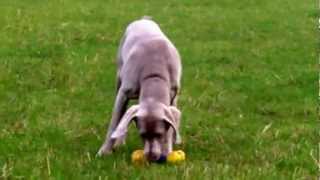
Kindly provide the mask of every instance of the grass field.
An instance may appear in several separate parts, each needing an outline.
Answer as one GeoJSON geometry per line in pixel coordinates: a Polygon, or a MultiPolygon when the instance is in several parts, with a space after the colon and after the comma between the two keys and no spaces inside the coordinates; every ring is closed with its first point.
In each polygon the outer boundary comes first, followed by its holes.
{"type": "Polygon", "coordinates": [[[257,0],[211,0],[193,1],[183,0],[161,1],[134,0],[128,2],[112,0],[0,0],[0,179],[263,179],[316,179],[319,172],[317,168],[319,133],[319,122],[317,118],[317,56],[318,40],[316,26],[319,10],[316,2],[309,0],[257,0]],[[183,149],[187,155],[187,161],[180,166],[162,165],[153,165],[146,167],[134,167],[130,161],[130,155],[133,150],[141,148],[141,144],[134,126],[131,127],[127,145],[120,148],[111,157],[95,158],[96,153],[104,138],[106,124],[110,118],[115,96],[115,59],[118,43],[127,23],[144,15],[150,15],[159,23],[163,30],[176,45],[183,59],[183,80],[179,106],[183,112],[181,132],[184,143],[175,149],[183,149]]]}

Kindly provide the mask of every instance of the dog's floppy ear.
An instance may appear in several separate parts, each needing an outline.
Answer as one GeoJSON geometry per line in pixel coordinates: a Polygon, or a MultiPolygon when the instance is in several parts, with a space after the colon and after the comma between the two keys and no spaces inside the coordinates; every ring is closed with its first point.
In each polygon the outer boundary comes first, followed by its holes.
{"type": "Polygon", "coordinates": [[[128,109],[121,119],[120,122],[117,127],[111,135],[112,140],[113,139],[116,139],[122,137],[122,136],[126,135],[128,129],[129,123],[130,125],[131,120],[135,118],[137,114],[139,109],[139,105],[133,105],[128,109]]]}
{"type": "Polygon", "coordinates": [[[165,107],[165,121],[169,123],[174,130],[175,138],[175,142],[176,144],[180,144],[181,142],[181,138],[179,132],[179,124],[181,113],[175,106],[168,106],[170,107],[165,107]]]}

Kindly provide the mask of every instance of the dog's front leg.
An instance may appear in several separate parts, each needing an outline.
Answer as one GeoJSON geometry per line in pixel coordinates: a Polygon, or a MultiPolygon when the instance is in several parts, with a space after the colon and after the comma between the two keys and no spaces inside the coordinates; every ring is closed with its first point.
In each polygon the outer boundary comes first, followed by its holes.
{"type": "Polygon", "coordinates": [[[111,121],[109,125],[108,132],[107,132],[105,140],[103,144],[99,150],[97,154],[99,156],[112,153],[112,151],[113,147],[116,142],[116,139],[112,139],[111,136],[112,132],[115,130],[121,119],[126,110],[126,107],[128,103],[128,98],[124,91],[123,92],[120,88],[119,90],[116,99],[113,112],[111,121]]]}

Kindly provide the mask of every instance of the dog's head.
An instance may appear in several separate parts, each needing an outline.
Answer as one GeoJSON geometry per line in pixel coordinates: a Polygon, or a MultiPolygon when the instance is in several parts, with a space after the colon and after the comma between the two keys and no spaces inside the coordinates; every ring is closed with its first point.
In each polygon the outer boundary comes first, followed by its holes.
{"type": "Polygon", "coordinates": [[[165,143],[169,129],[173,128],[175,140],[174,138],[175,143],[180,143],[180,138],[178,128],[178,122],[180,118],[180,111],[176,107],[172,106],[167,106],[161,103],[145,103],[147,104],[134,105],[129,108],[122,118],[117,128],[113,133],[111,137],[115,139],[126,135],[129,125],[132,120],[135,120],[141,137],[144,143],[144,154],[150,161],[154,161],[160,158],[161,155],[165,153],[165,143]]]}

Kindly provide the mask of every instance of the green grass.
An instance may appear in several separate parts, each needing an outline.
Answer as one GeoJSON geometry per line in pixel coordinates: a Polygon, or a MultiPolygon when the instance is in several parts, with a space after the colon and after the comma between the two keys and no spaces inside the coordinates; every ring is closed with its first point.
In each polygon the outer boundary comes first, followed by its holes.
{"type": "Polygon", "coordinates": [[[161,1],[140,1],[90,0],[1,0],[0,6],[0,179],[158,179],[316,179],[319,171],[313,158],[317,159],[319,136],[319,121],[317,121],[317,53],[318,43],[316,25],[319,12],[314,1],[308,0],[263,0],[259,1],[249,0],[211,0],[193,1],[183,0],[161,1]],[[177,46],[183,59],[183,80],[179,106],[183,112],[181,129],[183,144],[175,149],[183,149],[187,155],[187,161],[181,166],[153,165],[146,167],[134,167],[130,161],[130,155],[133,150],[141,148],[141,143],[133,125],[126,145],[120,148],[111,157],[99,158],[94,157],[104,138],[106,124],[110,117],[115,96],[115,58],[118,44],[127,23],[144,15],[151,15],[159,23],[163,30],[177,46]]]}

